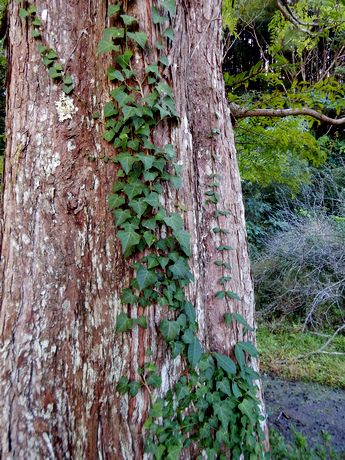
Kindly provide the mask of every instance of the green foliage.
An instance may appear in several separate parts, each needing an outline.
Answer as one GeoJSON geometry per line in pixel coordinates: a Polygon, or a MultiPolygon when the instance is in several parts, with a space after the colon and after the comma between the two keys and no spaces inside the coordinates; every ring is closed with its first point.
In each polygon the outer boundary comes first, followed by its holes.
{"type": "MultiPolygon", "coordinates": [[[[288,323],[278,323],[274,326],[271,320],[269,325],[263,324],[259,326],[257,333],[258,346],[260,353],[260,363],[262,372],[266,372],[277,375],[285,379],[319,383],[323,385],[328,385],[336,387],[345,388],[345,361],[343,356],[339,356],[324,354],[317,354],[296,360],[297,356],[304,355],[318,350],[326,341],[333,332],[330,330],[324,330],[322,334],[316,335],[309,332],[301,333],[301,325],[288,323]]],[[[345,339],[344,335],[338,335],[332,341],[326,351],[345,353],[345,339]]]]}
{"type": "Polygon", "coordinates": [[[65,73],[62,64],[58,62],[58,55],[56,51],[48,47],[43,44],[41,33],[44,25],[38,15],[37,9],[34,3],[33,3],[26,8],[20,8],[19,15],[23,20],[29,20],[32,26],[31,35],[37,42],[37,48],[41,56],[42,61],[46,68],[51,79],[58,83],[61,83],[63,92],[68,95],[73,91],[74,87],[73,80],[71,76],[65,73]]]}
{"type": "MultiPolygon", "coordinates": [[[[172,31],[166,25],[175,11],[175,2],[171,0],[159,0],[152,9],[153,23],[166,27],[158,44],[159,60],[146,66],[144,82],[132,65],[133,51],[130,47],[148,48],[146,34],[127,30],[137,21],[115,6],[109,8],[109,15],[118,14],[123,27],[106,29],[99,46],[99,53],[114,52],[114,62],[108,73],[109,80],[119,84],[110,94],[110,100],[105,106],[103,112],[105,130],[103,138],[112,144],[116,152],[112,159],[118,167],[112,194],[109,198],[109,207],[113,212],[118,235],[124,256],[135,261],[132,266],[134,274],[129,286],[122,290],[121,300],[124,306],[136,304],[143,307],[158,305],[169,308],[168,317],[161,321],[159,330],[174,357],[181,356],[184,360],[187,371],[163,399],[154,399],[146,424],[146,451],[157,458],[179,459],[182,450],[193,442],[200,454],[204,449],[210,458],[216,458],[225,449],[231,450],[236,457],[243,453],[246,457],[262,458],[262,453],[259,405],[256,397],[257,389],[254,383],[258,376],[247,363],[256,353],[255,348],[247,342],[238,343],[238,355],[241,359],[237,363],[224,354],[205,353],[197,335],[196,312],[185,296],[185,288],[193,278],[189,268],[190,238],[184,227],[183,217],[176,213],[169,213],[163,208],[160,197],[165,184],[180,187],[179,166],[174,164],[175,152],[172,144],[161,148],[151,142],[151,132],[159,123],[168,119],[172,123],[178,121],[172,90],[162,76],[163,67],[168,65],[164,55],[165,43],[173,38],[172,31]]],[[[150,387],[157,388],[162,384],[155,364],[148,362],[139,370],[140,380],[131,382],[123,376],[118,383],[117,390],[132,397],[150,387]]],[[[132,318],[124,311],[117,316],[116,333],[126,333],[136,326],[146,327],[146,317],[132,318]]],[[[223,274],[221,285],[223,289],[214,300],[240,301],[239,297],[225,286],[230,277],[223,274]]],[[[210,190],[206,195],[206,205],[216,206],[218,201],[216,177],[210,177],[210,190]]],[[[233,318],[247,331],[251,328],[239,314],[233,318]]],[[[229,234],[225,228],[214,228],[214,233],[229,234]]],[[[221,271],[230,269],[227,263],[219,261],[221,271]]],[[[218,248],[219,252],[232,250],[225,244],[218,248]]],[[[216,208],[216,213],[227,216],[227,211],[216,208]]]]}
{"type": "Polygon", "coordinates": [[[291,429],[293,437],[292,442],[286,442],[282,436],[276,430],[270,430],[270,441],[272,453],[272,459],[277,460],[298,460],[296,459],[305,460],[340,460],[345,458],[345,452],[340,453],[335,451],[331,446],[331,437],[326,433],[322,433],[322,441],[321,445],[310,447],[307,438],[293,428],[291,429]]]}

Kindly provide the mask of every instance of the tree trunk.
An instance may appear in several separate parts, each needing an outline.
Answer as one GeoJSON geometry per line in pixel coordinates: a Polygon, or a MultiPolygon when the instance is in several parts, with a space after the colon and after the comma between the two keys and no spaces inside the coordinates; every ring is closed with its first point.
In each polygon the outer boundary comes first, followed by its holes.
{"type": "MultiPolygon", "coordinates": [[[[150,404],[148,393],[142,389],[135,399],[119,395],[115,388],[120,375],[136,376],[138,367],[143,365],[146,349],[152,349],[154,360],[162,372],[164,392],[178,379],[181,367],[179,359],[172,360],[158,332],[161,315],[159,307],[148,308],[148,330],[137,329],[128,334],[115,334],[115,323],[118,313],[124,309],[119,300],[121,290],[128,285],[131,276],[130,263],[123,259],[107,200],[115,177],[115,167],[106,160],[111,151],[102,138],[102,122],[93,120],[92,113],[101,110],[109,90],[106,73],[112,57],[97,57],[97,47],[106,23],[107,1],[37,0],[35,4],[44,22],[43,39],[56,50],[75,80],[74,103],[78,110],[71,120],[59,122],[55,103],[61,97],[61,86],[54,84],[47,74],[31,34],[30,22],[19,18],[19,6],[15,0],[11,0],[8,49],[9,69],[7,108],[7,141],[3,194],[3,223],[1,243],[0,362],[0,459],[69,458],[143,459],[142,427],[150,404]]],[[[157,130],[156,136],[163,145],[172,142],[183,165],[183,187],[177,192],[167,192],[165,198],[169,210],[183,210],[192,243],[191,267],[195,280],[188,289],[189,298],[197,308],[200,339],[207,350],[229,353],[235,343],[243,338],[243,330],[234,323],[231,327],[224,325],[224,314],[233,311],[240,313],[253,325],[253,292],[247,251],[242,197],[231,124],[224,89],[221,66],[221,0],[178,0],[173,27],[176,36],[170,52],[171,72],[168,76],[174,90],[180,123],[175,127],[165,125],[157,130]],[[229,244],[234,250],[222,254],[222,260],[231,265],[231,279],[228,288],[240,295],[241,301],[216,300],[217,282],[224,270],[214,263],[220,257],[216,247],[229,244]],[[218,205],[230,215],[214,218],[214,207],[206,202],[211,173],[221,175],[218,205]],[[226,228],[230,233],[214,233],[213,228],[226,228]]],[[[151,0],[138,0],[129,9],[139,20],[152,43],[158,34],[151,21],[151,0]]],[[[138,55],[142,66],[151,57],[138,55]]]]}

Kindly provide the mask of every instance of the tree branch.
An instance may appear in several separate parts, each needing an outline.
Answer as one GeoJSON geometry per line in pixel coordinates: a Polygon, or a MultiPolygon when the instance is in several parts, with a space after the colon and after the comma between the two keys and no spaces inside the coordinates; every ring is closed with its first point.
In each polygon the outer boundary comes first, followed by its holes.
{"type": "Polygon", "coordinates": [[[279,10],[286,19],[290,22],[298,29],[302,32],[305,33],[309,35],[315,36],[316,34],[309,30],[302,26],[304,26],[311,27],[317,25],[315,24],[309,24],[301,22],[298,18],[295,17],[290,9],[279,0],[277,0],[277,6],[279,10]]]}
{"type": "Polygon", "coordinates": [[[230,109],[231,113],[234,118],[261,117],[276,117],[299,116],[309,116],[322,122],[333,125],[340,125],[345,124],[345,117],[336,119],[327,116],[310,108],[300,108],[278,109],[247,109],[240,106],[234,103],[230,103],[230,109]]]}

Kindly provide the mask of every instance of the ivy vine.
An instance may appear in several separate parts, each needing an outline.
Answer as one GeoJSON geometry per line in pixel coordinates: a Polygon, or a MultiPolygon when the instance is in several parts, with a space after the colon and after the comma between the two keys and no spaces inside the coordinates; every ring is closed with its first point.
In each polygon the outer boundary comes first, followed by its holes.
{"type": "MultiPolygon", "coordinates": [[[[108,17],[114,19],[119,26],[106,28],[98,47],[98,54],[113,52],[114,59],[113,66],[108,69],[108,78],[116,85],[102,111],[105,127],[103,138],[112,145],[117,154],[112,159],[119,166],[108,204],[113,214],[124,257],[132,261],[133,277],[129,285],[121,291],[121,299],[124,309],[116,318],[116,333],[125,333],[136,327],[147,328],[147,316],[130,317],[126,311],[132,305],[148,308],[154,304],[169,309],[168,317],[160,322],[159,329],[174,358],[180,356],[184,359],[186,371],[164,397],[152,399],[150,411],[144,425],[145,433],[145,451],[157,459],[178,460],[183,449],[191,447],[197,459],[220,459],[233,458],[258,459],[264,457],[262,444],[264,438],[260,425],[262,418],[257,397],[258,389],[254,382],[260,377],[248,364],[251,357],[257,358],[257,351],[251,342],[238,342],[234,348],[236,362],[226,355],[204,350],[197,336],[198,329],[195,307],[186,299],[185,288],[194,279],[189,267],[190,237],[184,226],[183,217],[178,213],[168,213],[163,206],[160,198],[166,185],[178,189],[181,185],[181,166],[175,162],[176,153],[173,145],[157,146],[152,140],[153,130],[163,121],[178,122],[173,91],[162,75],[162,69],[170,65],[165,50],[169,41],[173,40],[173,30],[166,26],[175,14],[175,0],[157,0],[152,8],[152,20],[163,32],[160,40],[155,43],[158,59],[139,73],[133,64],[134,51],[144,50],[149,46],[146,34],[140,30],[136,18],[128,15],[120,4],[109,5],[108,17]]],[[[121,376],[116,388],[119,393],[135,397],[139,391],[149,391],[160,388],[162,382],[156,365],[149,361],[138,370],[139,380],[130,381],[126,376],[121,376]]],[[[39,43],[39,50],[51,78],[63,81],[65,93],[73,90],[72,78],[64,74],[55,51],[39,43]]],[[[213,263],[222,269],[216,299],[239,300],[238,295],[225,287],[231,278],[225,271],[231,267],[220,258],[213,263]]],[[[219,197],[217,193],[219,175],[210,175],[209,189],[206,193],[205,206],[214,206],[214,217],[227,216],[227,211],[218,208],[219,197]]],[[[35,5],[19,10],[22,18],[32,18],[32,37],[40,40],[42,23],[37,14],[35,5]]],[[[239,313],[229,313],[223,318],[227,325],[237,322],[247,331],[252,329],[239,313]]],[[[212,231],[226,237],[228,230],[216,226],[212,231]]],[[[225,243],[217,248],[220,254],[233,249],[225,243]]]]}

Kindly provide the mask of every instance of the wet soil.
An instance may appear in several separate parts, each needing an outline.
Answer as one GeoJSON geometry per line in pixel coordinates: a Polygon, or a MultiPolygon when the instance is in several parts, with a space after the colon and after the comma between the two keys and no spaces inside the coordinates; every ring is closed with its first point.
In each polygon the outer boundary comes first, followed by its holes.
{"type": "Polygon", "coordinates": [[[270,426],[278,430],[287,440],[291,440],[291,427],[294,426],[297,430],[305,435],[308,440],[309,446],[320,444],[322,430],[328,432],[332,437],[331,445],[339,452],[345,451],[345,390],[326,387],[316,384],[310,383],[286,381],[275,377],[267,375],[263,377],[265,392],[266,407],[269,417],[270,426]]]}

